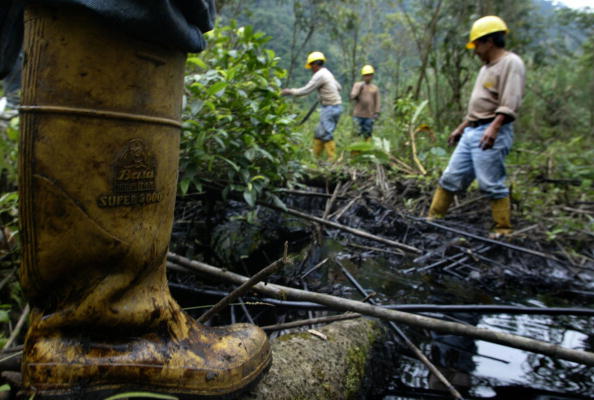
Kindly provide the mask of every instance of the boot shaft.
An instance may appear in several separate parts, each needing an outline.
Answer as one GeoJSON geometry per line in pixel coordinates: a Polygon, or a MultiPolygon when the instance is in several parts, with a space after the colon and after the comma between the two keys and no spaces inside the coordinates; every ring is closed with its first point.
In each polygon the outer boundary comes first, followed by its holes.
{"type": "MultiPolygon", "coordinates": [[[[177,179],[181,105],[185,54],[150,44],[122,34],[116,29],[77,9],[65,7],[56,8],[32,6],[25,13],[25,52],[20,153],[20,200],[23,259],[21,281],[33,304],[47,313],[79,306],[78,315],[102,319],[107,308],[115,315],[118,311],[118,303],[131,296],[140,299],[131,311],[144,313],[153,308],[149,292],[166,287],[164,262],[171,231],[177,179]],[[148,283],[138,290],[126,290],[128,284],[142,277],[148,283]]],[[[169,300],[156,301],[165,304],[169,300]]]]}
{"type": "Polygon", "coordinates": [[[445,216],[454,197],[454,194],[444,189],[440,186],[438,186],[434,194],[431,205],[429,210],[428,217],[430,219],[442,218],[445,216]]]}

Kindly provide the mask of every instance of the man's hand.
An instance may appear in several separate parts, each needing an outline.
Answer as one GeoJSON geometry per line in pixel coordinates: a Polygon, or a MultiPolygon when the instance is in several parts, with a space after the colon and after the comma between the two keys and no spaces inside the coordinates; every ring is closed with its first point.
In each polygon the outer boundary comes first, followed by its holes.
{"type": "Polygon", "coordinates": [[[457,144],[461,137],[463,133],[463,130],[457,129],[453,131],[448,138],[448,145],[450,146],[454,146],[457,144]]]}
{"type": "Polygon", "coordinates": [[[283,96],[287,96],[292,94],[292,93],[291,89],[289,89],[285,88],[281,90],[281,95],[283,96]]]}
{"type": "Polygon", "coordinates": [[[479,146],[482,150],[487,150],[493,147],[499,131],[501,127],[505,122],[507,117],[503,114],[497,114],[495,118],[489,125],[486,129],[480,141],[479,146]]]}
{"type": "Polygon", "coordinates": [[[375,120],[377,120],[379,118],[380,114],[379,111],[378,113],[374,113],[373,118],[375,120]]]}
{"type": "Polygon", "coordinates": [[[495,126],[495,124],[491,123],[484,132],[483,136],[480,141],[479,146],[482,150],[487,150],[492,148],[498,135],[499,127],[495,126]]]}

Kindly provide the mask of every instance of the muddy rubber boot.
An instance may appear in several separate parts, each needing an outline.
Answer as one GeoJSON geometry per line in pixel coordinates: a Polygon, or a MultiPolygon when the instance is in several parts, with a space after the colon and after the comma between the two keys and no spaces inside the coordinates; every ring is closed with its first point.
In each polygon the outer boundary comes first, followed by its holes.
{"type": "Polygon", "coordinates": [[[509,196],[504,198],[499,199],[491,200],[492,217],[495,223],[492,236],[497,237],[505,236],[510,235],[513,231],[511,223],[511,205],[509,196]]]}
{"type": "Polygon", "coordinates": [[[331,140],[324,143],[324,147],[327,157],[329,161],[334,161],[336,156],[336,145],[334,140],[331,140]]]}
{"type": "Polygon", "coordinates": [[[314,138],[312,150],[315,157],[317,158],[321,157],[322,152],[324,149],[324,143],[322,140],[315,138],[314,138]]]}
{"type": "Polygon", "coordinates": [[[450,205],[454,198],[454,194],[444,189],[443,189],[439,184],[434,194],[427,218],[430,220],[441,218],[443,218],[446,214],[450,205]]]}
{"type": "Polygon", "coordinates": [[[172,227],[178,169],[180,122],[185,54],[122,35],[113,26],[105,26],[79,8],[30,6],[26,13],[25,62],[22,106],[19,183],[23,256],[20,279],[33,308],[22,361],[23,387],[20,397],[84,399],[103,398],[114,393],[134,390],[175,394],[182,398],[229,398],[256,382],[272,361],[267,335],[255,325],[239,324],[226,327],[205,327],[184,313],[170,295],[166,279],[165,260],[172,227]]]}

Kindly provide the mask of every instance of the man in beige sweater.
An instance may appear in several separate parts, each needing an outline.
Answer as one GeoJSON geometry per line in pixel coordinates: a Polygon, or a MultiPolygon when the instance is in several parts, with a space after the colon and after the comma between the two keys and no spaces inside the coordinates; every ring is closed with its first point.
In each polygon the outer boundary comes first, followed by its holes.
{"type": "Polygon", "coordinates": [[[305,68],[311,69],[313,74],[311,79],[304,87],[300,88],[282,89],[281,95],[305,96],[317,89],[321,105],[321,110],[320,121],[315,131],[313,150],[315,156],[320,157],[323,150],[326,150],[326,155],[329,160],[335,160],[335,145],[333,134],[335,130],[342,112],[342,100],[340,94],[341,86],[330,71],[324,65],[326,59],[322,52],[313,52],[309,54],[305,68]]]}
{"type": "Polygon", "coordinates": [[[361,73],[363,80],[354,84],[350,94],[350,99],[355,101],[355,106],[353,112],[353,118],[358,126],[358,135],[363,137],[364,141],[369,141],[372,135],[374,123],[380,112],[380,96],[378,87],[372,83],[375,71],[372,65],[366,65],[362,68],[361,73]]]}
{"type": "Polygon", "coordinates": [[[504,161],[511,148],[513,140],[513,122],[517,117],[523,94],[525,79],[525,67],[519,56],[505,49],[505,36],[508,30],[503,20],[495,16],[487,16],[475,21],[470,33],[470,40],[467,45],[484,63],[477,78],[469,101],[468,110],[463,122],[452,132],[448,140],[449,145],[457,145],[448,165],[441,178],[428,214],[429,219],[444,217],[455,193],[464,191],[476,177],[480,190],[486,193],[491,200],[492,216],[495,223],[494,232],[496,236],[511,234],[510,207],[509,191],[505,183],[506,173],[504,161]]]}

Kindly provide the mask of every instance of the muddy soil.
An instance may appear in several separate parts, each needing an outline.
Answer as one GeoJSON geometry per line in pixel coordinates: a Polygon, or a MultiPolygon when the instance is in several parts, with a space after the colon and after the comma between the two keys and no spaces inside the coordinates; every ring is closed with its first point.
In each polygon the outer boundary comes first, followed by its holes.
{"type": "MultiPolygon", "coordinates": [[[[250,275],[282,256],[284,241],[288,242],[294,262],[269,280],[275,283],[357,299],[364,297],[344,275],[342,268],[348,270],[377,303],[383,304],[468,305],[463,311],[437,309],[426,311],[427,315],[534,338],[576,349],[594,351],[594,317],[568,312],[555,315],[515,313],[511,311],[484,311],[474,305],[528,306],[541,309],[558,307],[594,309],[594,248],[587,234],[578,233],[557,243],[546,241],[546,233],[522,221],[514,221],[517,234],[503,241],[486,241],[491,222],[488,202],[475,192],[460,200],[446,219],[432,225],[421,218],[431,195],[411,182],[402,182],[389,192],[376,189],[382,185],[353,184],[352,180],[341,185],[313,182],[298,191],[286,192],[283,198],[287,207],[330,220],[417,248],[419,253],[413,254],[333,228],[329,228],[264,207],[258,207],[256,220],[247,222],[243,203],[231,200],[223,202],[214,193],[178,199],[171,251],[245,274],[250,275]],[[416,208],[411,211],[411,198],[416,208]]],[[[435,334],[424,330],[402,326],[405,333],[442,371],[467,399],[547,399],[594,398],[594,372],[592,368],[469,338],[435,334]]],[[[397,337],[393,335],[376,361],[374,383],[364,397],[374,399],[451,398],[445,390],[397,337]]],[[[213,320],[215,324],[246,321],[264,325],[331,314],[330,310],[299,304],[269,305],[253,294],[213,320]]],[[[232,288],[220,282],[200,281],[195,277],[171,272],[171,292],[186,308],[212,304],[232,288]]],[[[191,312],[198,316],[203,310],[193,308],[191,312]]]]}

